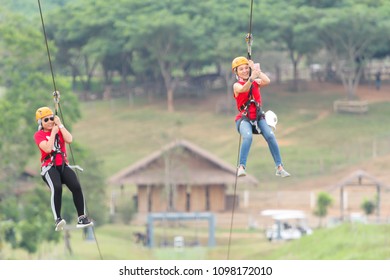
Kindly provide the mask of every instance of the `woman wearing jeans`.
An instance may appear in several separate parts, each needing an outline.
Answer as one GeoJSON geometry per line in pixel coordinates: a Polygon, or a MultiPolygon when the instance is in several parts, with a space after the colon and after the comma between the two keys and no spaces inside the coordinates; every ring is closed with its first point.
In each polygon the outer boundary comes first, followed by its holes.
{"type": "Polygon", "coordinates": [[[242,144],[240,148],[240,158],[237,176],[241,177],[246,175],[246,167],[247,159],[252,142],[253,132],[257,133],[261,133],[268,144],[269,149],[274,160],[276,169],[276,176],[287,177],[291,175],[284,169],[277,141],[274,133],[270,126],[266,122],[264,114],[261,108],[262,103],[260,89],[270,83],[269,77],[261,71],[259,63],[256,68],[253,62],[244,57],[236,57],[232,62],[232,70],[236,75],[237,81],[233,86],[234,97],[239,111],[235,119],[237,128],[240,134],[243,138],[242,144]]]}

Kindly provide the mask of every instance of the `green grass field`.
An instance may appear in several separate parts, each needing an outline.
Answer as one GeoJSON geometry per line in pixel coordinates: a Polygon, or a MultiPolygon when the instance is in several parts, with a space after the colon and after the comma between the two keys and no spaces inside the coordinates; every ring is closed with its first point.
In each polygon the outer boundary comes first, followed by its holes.
{"type": "MultiPolygon", "coordinates": [[[[345,224],[329,229],[318,229],[311,236],[305,236],[298,240],[292,241],[268,242],[262,232],[250,230],[233,231],[229,255],[229,259],[234,260],[372,260],[385,260],[390,258],[390,225],[345,224]]],[[[170,247],[157,247],[150,249],[134,242],[133,233],[137,228],[132,226],[118,225],[105,225],[95,229],[96,241],[84,241],[81,231],[71,231],[71,241],[72,255],[66,250],[63,239],[59,244],[42,244],[38,253],[31,256],[20,250],[13,251],[6,247],[2,252],[2,259],[38,259],[107,260],[223,260],[228,258],[228,234],[218,233],[217,246],[210,248],[203,246],[192,247],[188,246],[181,249],[170,247]]],[[[197,238],[202,242],[207,238],[207,233],[201,231],[196,237],[191,229],[178,229],[174,232],[182,234],[187,241],[197,238]]],[[[157,235],[161,238],[164,234],[160,231],[157,235]]],[[[166,234],[167,238],[171,237],[172,231],[166,234]]]]}

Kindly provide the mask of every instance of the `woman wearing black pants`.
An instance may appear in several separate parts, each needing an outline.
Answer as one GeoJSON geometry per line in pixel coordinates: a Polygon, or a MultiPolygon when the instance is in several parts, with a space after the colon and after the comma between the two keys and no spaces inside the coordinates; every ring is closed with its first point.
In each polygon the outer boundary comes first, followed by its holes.
{"type": "Polygon", "coordinates": [[[62,192],[62,185],[65,184],[72,193],[74,204],[78,214],[78,218],[77,227],[81,228],[89,226],[93,226],[93,224],[88,218],[85,213],[85,205],[83,193],[79,182],[75,172],[69,166],[66,154],[66,144],[72,143],[72,136],[68,130],[62,125],[59,117],[54,115],[51,109],[47,107],[41,107],[36,112],[36,120],[39,126],[37,131],[34,136],[35,141],[41,152],[41,174],[43,179],[51,191],[51,206],[55,221],[55,231],[61,231],[67,222],[61,216],[62,192]]]}

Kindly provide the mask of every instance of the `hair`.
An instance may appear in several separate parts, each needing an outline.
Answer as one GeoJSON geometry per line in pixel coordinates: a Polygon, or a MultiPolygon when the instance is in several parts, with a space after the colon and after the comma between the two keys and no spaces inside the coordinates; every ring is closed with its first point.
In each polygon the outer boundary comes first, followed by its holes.
{"type": "Polygon", "coordinates": [[[38,125],[38,130],[37,128],[38,131],[43,129],[42,124],[42,119],[38,119],[37,121],[38,125]]]}
{"type": "Polygon", "coordinates": [[[236,66],[233,70],[233,71],[235,75],[236,80],[240,80],[239,79],[237,72],[237,68],[236,66]]]}

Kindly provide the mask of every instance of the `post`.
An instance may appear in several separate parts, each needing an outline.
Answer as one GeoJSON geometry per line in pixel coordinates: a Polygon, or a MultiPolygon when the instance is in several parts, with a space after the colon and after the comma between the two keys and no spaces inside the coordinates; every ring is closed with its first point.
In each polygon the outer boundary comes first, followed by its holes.
{"type": "Polygon", "coordinates": [[[210,213],[208,214],[210,215],[208,221],[209,219],[209,231],[208,246],[210,247],[214,247],[216,243],[215,240],[215,218],[214,214],[210,213]]]}
{"type": "Polygon", "coordinates": [[[344,191],[343,187],[341,187],[340,192],[340,210],[341,218],[340,216],[341,221],[344,221],[344,191]]]}
{"type": "Polygon", "coordinates": [[[152,248],[154,245],[154,233],[153,218],[151,214],[149,214],[147,218],[147,232],[148,238],[147,242],[148,242],[147,246],[150,248],[152,248]]]}
{"type": "Polygon", "coordinates": [[[381,207],[380,203],[381,205],[380,194],[381,194],[380,191],[380,185],[375,186],[377,187],[377,195],[376,208],[377,220],[378,224],[380,220],[380,205],[381,207]]]}

